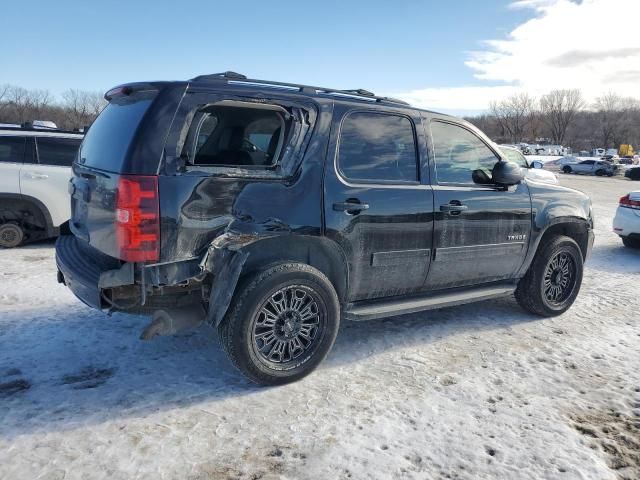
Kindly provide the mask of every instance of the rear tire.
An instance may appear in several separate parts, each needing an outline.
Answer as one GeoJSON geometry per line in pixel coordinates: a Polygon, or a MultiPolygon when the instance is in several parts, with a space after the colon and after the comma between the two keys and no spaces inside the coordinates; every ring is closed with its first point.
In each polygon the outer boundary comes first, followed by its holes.
{"type": "Polygon", "coordinates": [[[604,176],[604,170],[596,170],[595,175],[598,176],[604,176]]]}
{"type": "Polygon", "coordinates": [[[625,247],[636,249],[640,249],[640,239],[634,238],[625,237],[621,237],[623,243],[625,247]]]}
{"type": "Polygon", "coordinates": [[[533,261],[527,273],[520,281],[515,292],[516,299],[522,308],[532,313],[546,317],[550,317],[560,315],[570,308],[579,293],[583,274],[583,258],[579,247],[574,240],[566,236],[556,236],[550,238],[540,245],[533,261]]]}
{"type": "Polygon", "coordinates": [[[327,355],[334,343],[340,323],[340,310],[338,297],[331,283],[326,276],[316,269],[305,264],[287,263],[269,267],[244,279],[239,285],[230,307],[218,330],[221,344],[235,367],[253,382],[262,385],[280,385],[298,380],[312,372],[327,355]]]}
{"type": "Polygon", "coordinates": [[[18,224],[14,223],[5,223],[0,226],[0,247],[9,248],[13,248],[19,246],[23,242],[25,235],[24,231],[18,224]]]}

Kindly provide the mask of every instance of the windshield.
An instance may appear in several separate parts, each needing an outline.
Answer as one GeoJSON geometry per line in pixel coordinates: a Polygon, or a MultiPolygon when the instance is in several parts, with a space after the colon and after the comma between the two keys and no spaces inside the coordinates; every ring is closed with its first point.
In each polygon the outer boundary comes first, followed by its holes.
{"type": "Polygon", "coordinates": [[[523,168],[529,168],[529,165],[526,159],[522,153],[514,149],[510,148],[501,148],[502,153],[506,156],[508,161],[515,163],[523,168]]]}
{"type": "Polygon", "coordinates": [[[138,95],[134,96],[126,96],[114,98],[101,113],[89,129],[81,145],[79,153],[79,164],[107,171],[117,172],[121,170],[128,148],[140,122],[152,101],[153,97],[149,95],[138,95]]]}

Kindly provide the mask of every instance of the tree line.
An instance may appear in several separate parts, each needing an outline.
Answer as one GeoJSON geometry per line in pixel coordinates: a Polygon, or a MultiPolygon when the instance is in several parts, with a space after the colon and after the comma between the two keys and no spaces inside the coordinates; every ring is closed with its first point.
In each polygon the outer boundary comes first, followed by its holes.
{"type": "Polygon", "coordinates": [[[85,127],[90,125],[106,104],[102,93],[98,92],[73,89],[66,90],[59,99],[53,96],[48,90],[28,89],[13,85],[0,85],[0,123],[21,124],[35,120],[47,120],[55,122],[59,128],[71,130],[85,127]]]}
{"type": "MultiPolygon", "coordinates": [[[[617,148],[622,144],[631,144],[640,150],[640,103],[637,99],[624,97],[614,93],[608,93],[598,98],[590,105],[577,89],[559,89],[537,98],[526,93],[515,94],[500,101],[491,101],[488,113],[467,118],[496,142],[514,144],[522,142],[533,144],[540,143],[540,139],[547,139],[548,143],[569,146],[575,151],[596,148],[617,148]]],[[[0,86],[0,123],[20,124],[35,120],[49,120],[55,122],[58,127],[70,130],[89,126],[106,104],[101,92],[67,89],[58,100],[47,90],[29,89],[7,84],[0,86]]]]}
{"type": "Polygon", "coordinates": [[[574,152],[596,148],[618,148],[622,144],[631,144],[636,148],[640,147],[640,102],[636,99],[622,96],[615,93],[607,93],[588,103],[578,89],[558,89],[536,98],[526,93],[516,94],[502,100],[491,102],[489,110],[486,114],[466,118],[498,143],[516,144],[523,142],[531,144],[541,143],[539,139],[546,139],[547,143],[573,147],[574,152]]]}

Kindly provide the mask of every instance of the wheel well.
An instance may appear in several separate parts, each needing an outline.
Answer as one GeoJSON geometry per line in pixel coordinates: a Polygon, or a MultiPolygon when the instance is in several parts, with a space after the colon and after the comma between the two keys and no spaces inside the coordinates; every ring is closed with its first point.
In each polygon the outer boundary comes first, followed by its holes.
{"type": "Polygon", "coordinates": [[[540,241],[539,245],[541,245],[547,241],[551,237],[562,235],[570,237],[577,243],[580,248],[583,258],[586,259],[589,238],[588,233],[588,225],[584,222],[567,222],[565,223],[560,223],[550,226],[544,233],[540,241]]]}
{"type": "Polygon", "coordinates": [[[2,206],[0,209],[0,222],[14,221],[25,227],[26,229],[38,232],[42,232],[48,236],[52,235],[53,229],[50,214],[44,205],[36,199],[30,197],[19,195],[2,195],[0,198],[2,201],[2,206]]]}
{"type": "Polygon", "coordinates": [[[273,237],[255,242],[244,248],[249,254],[243,268],[242,275],[254,272],[269,264],[295,262],[306,264],[315,268],[327,276],[333,285],[341,301],[346,300],[348,284],[348,268],[343,255],[335,244],[329,240],[320,237],[293,236],[289,237],[273,237]]]}

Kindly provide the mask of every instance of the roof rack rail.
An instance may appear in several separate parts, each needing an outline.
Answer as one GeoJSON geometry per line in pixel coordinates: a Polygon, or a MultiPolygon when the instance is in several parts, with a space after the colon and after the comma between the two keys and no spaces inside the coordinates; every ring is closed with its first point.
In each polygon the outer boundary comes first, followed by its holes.
{"type": "Polygon", "coordinates": [[[390,97],[376,96],[374,93],[364,89],[338,89],[318,87],[300,84],[246,78],[246,76],[232,71],[228,71],[220,73],[196,76],[190,80],[196,82],[205,81],[221,81],[238,85],[262,86],[276,88],[297,89],[298,92],[310,95],[332,95],[359,98],[380,103],[390,103],[410,106],[408,102],[390,97]]]}
{"type": "Polygon", "coordinates": [[[248,76],[232,71],[226,71],[224,72],[211,74],[201,75],[195,77],[190,80],[192,81],[202,81],[218,79],[233,79],[246,80],[248,76]]]}
{"type": "Polygon", "coordinates": [[[363,89],[347,89],[342,91],[352,93],[359,95],[371,97],[375,97],[375,95],[373,92],[363,89]]]}
{"type": "Polygon", "coordinates": [[[53,133],[70,134],[83,135],[87,132],[79,129],[73,130],[69,130],[57,128],[44,128],[31,126],[22,124],[23,125],[14,125],[0,124],[0,130],[9,131],[16,131],[14,132],[24,131],[44,133],[53,133]]]}

